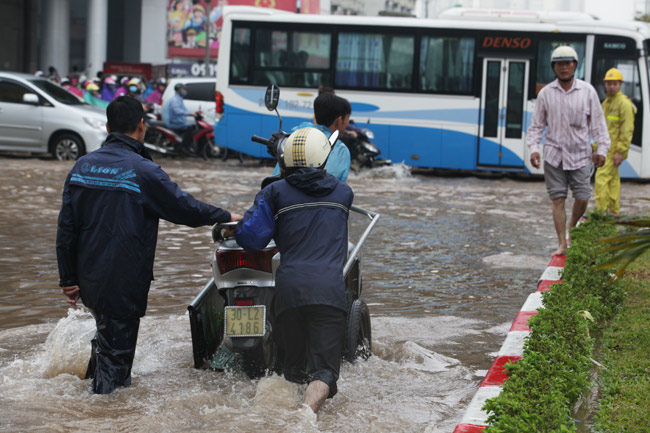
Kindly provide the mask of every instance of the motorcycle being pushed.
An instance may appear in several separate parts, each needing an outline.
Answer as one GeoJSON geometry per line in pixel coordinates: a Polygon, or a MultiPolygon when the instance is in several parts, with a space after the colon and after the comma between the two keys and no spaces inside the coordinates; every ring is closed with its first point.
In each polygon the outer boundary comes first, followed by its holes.
{"type": "MultiPolygon", "coordinates": [[[[250,253],[238,245],[232,233],[235,223],[223,223],[214,225],[212,232],[213,241],[218,243],[212,262],[213,277],[188,307],[189,312],[195,368],[243,371],[252,378],[282,370],[282,354],[274,340],[275,315],[274,311],[275,277],[281,258],[275,243],[271,241],[264,249],[250,253]]],[[[370,315],[366,303],[361,299],[362,289],[362,279],[360,265],[360,251],[365,241],[379,219],[379,214],[352,205],[351,211],[366,218],[368,223],[356,244],[348,243],[348,254],[344,269],[348,309],[343,355],[343,359],[353,362],[358,358],[367,359],[371,354],[372,345],[370,315]]],[[[269,139],[253,136],[251,140],[267,145],[269,152],[283,167],[283,152],[285,140],[290,135],[282,131],[282,120],[276,108],[279,98],[279,88],[273,84],[266,91],[265,103],[268,110],[275,111],[280,121],[280,129],[269,139]]],[[[281,177],[277,176],[265,179],[261,187],[281,177]]],[[[329,141],[334,143],[337,137],[333,134],[329,141]]]]}
{"type": "Polygon", "coordinates": [[[201,111],[197,111],[194,115],[197,124],[191,126],[192,136],[191,142],[186,146],[183,145],[183,135],[176,132],[166,126],[165,122],[157,120],[152,116],[145,117],[145,124],[147,127],[147,131],[145,135],[144,144],[147,149],[158,154],[173,156],[189,156],[200,157],[206,160],[210,158],[215,158],[221,156],[222,149],[214,143],[214,130],[212,125],[204,119],[201,111]]]}

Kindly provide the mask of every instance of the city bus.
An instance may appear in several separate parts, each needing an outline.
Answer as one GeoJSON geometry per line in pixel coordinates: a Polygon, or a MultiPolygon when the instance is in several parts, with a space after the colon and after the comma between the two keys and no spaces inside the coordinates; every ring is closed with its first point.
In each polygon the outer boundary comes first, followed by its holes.
{"type": "Polygon", "coordinates": [[[394,17],[304,15],[252,7],[225,7],[217,68],[217,98],[224,114],[215,124],[216,144],[256,157],[269,157],[264,146],[249,141],[252,134],[268,136],[278,128],[277,117],[264,108],[264,90],[270,83],[281,86],[280,110],[284,130],[313,119],[313,102],[320,86],[330,87],[351,103],[353,120],[357,126],[371,129],[382,157],[414,167],[470,171],[512,172],[542,174],[530,164],[526,133],[531,121],[537,95],[543,86],[555,79],[550,63],[551,52],[559,45],[570,45],[577,51],[580,61],[575,76],[593,84],[602,100],[605,94],[602,78],[610,67],[617,67],[624,75],[623,91],[636,105],[635,129],[629,156],[619,169],[623,178],[650,178],[650,154],[648,56],[650,29],[643,22],[607,23],[581,13],[560,13],[497,11],[454,9],[435,20],[394,17]]]}

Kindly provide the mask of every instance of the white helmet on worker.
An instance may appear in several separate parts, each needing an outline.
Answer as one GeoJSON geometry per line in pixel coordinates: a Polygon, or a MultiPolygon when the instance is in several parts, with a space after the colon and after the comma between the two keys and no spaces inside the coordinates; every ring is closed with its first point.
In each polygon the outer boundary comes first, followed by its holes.
{"type": "Polygon", "coordinates": [[[327,136],[318,129],[310,127],[305,127],[294,132],[288,137],[284,147],[284,163],[287,168],[297,168],[304,167],[323,168],[331,151],[332,146],[327,136]]]}
{"type": "Polygon", "coordinates": [[[578,64],[578,56],[576,51],[570,46],[563,45],[556,48],[553,52],[551,56],[551,65],[553,66],[555,62],[564,61],[574,61],[578,64]]]}

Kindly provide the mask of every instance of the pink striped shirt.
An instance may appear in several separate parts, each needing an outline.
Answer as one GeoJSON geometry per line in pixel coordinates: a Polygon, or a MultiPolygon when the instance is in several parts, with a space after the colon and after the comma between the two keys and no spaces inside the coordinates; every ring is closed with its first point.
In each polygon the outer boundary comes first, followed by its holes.
{"type": "Polygon", "coordinates": [[[539,92],[531,124],[527,132],[527,143],[531,154],[539,151],[539,146],[546,127],[545,141],[543,148],[544,160],[556,168],[562,163],[563,170],[574,170],[585,166],[591,161],[592,150],[590,134],[598,144],[597,154],[606,156],[610,145],[610,139],[604,114],[596,91],[589,83],[575,78],[568,92],[564,92],[557,79],[547,85],[539,92]]]}

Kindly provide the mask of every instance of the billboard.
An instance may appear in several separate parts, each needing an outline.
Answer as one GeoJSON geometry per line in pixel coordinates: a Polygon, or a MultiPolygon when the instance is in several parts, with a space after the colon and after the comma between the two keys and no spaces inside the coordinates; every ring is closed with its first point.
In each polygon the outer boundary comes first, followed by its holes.
{"type": "Polygon", "coordinates": [[[210,58],[218,58],[219,39],[222,23],[222,7],[228,5],[239,5],[264,7],[296,12],[296,0],[212,0],[208,12],[206,0],[168,0],[167,35],[168,57],[201,59],[205,57],[206,44],[209,44],[210,58]],[[210,35],[207,34],[208,22],[210,22],[210,35]]]}

